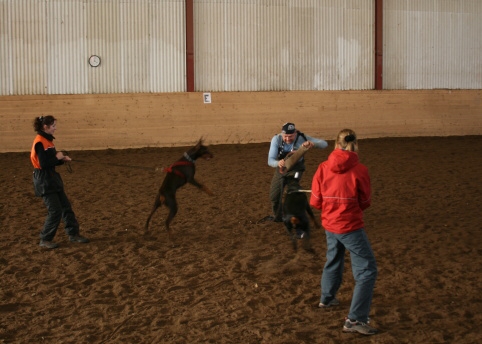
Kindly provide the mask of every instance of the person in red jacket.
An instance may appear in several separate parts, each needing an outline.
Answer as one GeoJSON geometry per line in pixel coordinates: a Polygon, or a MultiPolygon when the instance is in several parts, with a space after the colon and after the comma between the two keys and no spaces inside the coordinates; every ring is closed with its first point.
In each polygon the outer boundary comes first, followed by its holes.
{"type": "Polygon", "coordinates": [[[335,148],[326,161],[321,163],[313,177],[310,204],[314,208],[321,210],[322,225],[325,230],[327,246],[326,259],[321,279],[321,297],[318,307],[325,308],[339,305],[336,295],[341,285],[343,275],[345,251],[349,250],[355,285],[350,310],[343,327],[343,332],[353,332],[369,335],[376,334],[378,330],[368,325],[374,287],[377,276],[377,264],[369,241],[364,228],[363,211],[371,205],[371,188],[370,179],[367,167],[359,162],[357,137],[354,131],[350,129],[344,129],[339,132],[335,144],[335,148]]]}
{"type": "Polygon", "coordinates": [[[41,116],[34,119],[33,127],[37,134],[33,142],[30,156],[32,164],[34,168],[33,175],[33,180],[35,195],[43,198],[43,200],[47,208],[48,212],[43,229],[40,234],[40,246],[45,248],[52,249],[57,248],[58,244],[52,241],[55,235],[62,219],[65,225],[65,230],[71,242],[86,243],[90,241],[88,239],[79,235],[79,225],[64,190],[63,182],[59,173],[55,171],[55,166],[64,164],[64,162],[72,160],[61,152],[57,152],[53,142],[56,129],[56,119],[52,116],[41,116]]]}

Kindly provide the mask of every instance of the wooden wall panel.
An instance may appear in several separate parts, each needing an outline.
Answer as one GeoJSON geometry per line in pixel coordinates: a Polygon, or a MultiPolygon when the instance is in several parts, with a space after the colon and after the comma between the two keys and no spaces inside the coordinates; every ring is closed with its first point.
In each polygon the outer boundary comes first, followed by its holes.
{"type": "Polygon", "coordinates": [[[211,93],[212,104],[203,104],[203,93],[117,94],[81,95],[6,96],[0,97],[0,152],[29,152],[34,135],[32,123],[35,116],[51,114],[58,118],[58,125],[56,145],[58,149],[77,150],[117,149],[147,147],[191,146],[202,135],[207,144],[242,144],[269,141],[285,122],[292,121],[301,130],[312,136],[333,140],[340,129],[349,127],[357,131],[360,138],[426,136],[482,135],[482,90],[439,90],[403,91],[323,91],[289,92],[231,92],[211,93]]]}

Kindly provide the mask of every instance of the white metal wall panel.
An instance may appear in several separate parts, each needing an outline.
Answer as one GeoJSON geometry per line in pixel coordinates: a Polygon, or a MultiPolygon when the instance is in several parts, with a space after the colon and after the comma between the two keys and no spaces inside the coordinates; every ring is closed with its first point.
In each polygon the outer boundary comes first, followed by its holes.
{"type": "Polygon", "coordinates": [[[226,58],[224,45],[225,43],[226,29],[225,6],[224,0],[219,0],[215,1],[194,1],[194,50],[195,72],[195,90],[216,91],[224,89],[225,85],[224,81],[225,75],[225,64],[226,58]]]}
{"type": "Polygon", "coordinates": [[[87,31],[91,54],[99,54],[102,58],[104,68],[95,68],[90,70],[90,79],[92,92],[114,93],[123,92],[177,92],[186,90],[185,63],[185,9],[184,0],[158,0],[154,1],[124,0],[123,2],[115,1],[106,1],[88,4],[91,23],[87,31]]]}
{"type": "Polygon", "coordinates": [[[186,46],[185,0],[172,0],[170,1],[151,1],[151,7],[149,20],[150,26],[150,56],[149,61],[150,89],[154,92],[179,92],[186,91],[186,46]]]}
{"type": "MultiPolygon", "coordinates": [[[[258,78],[257,69],[257,65],[262,59],[256,54],[260,51],[257,46],[258,42],[256,35],[258,28],[256,24],[257,6],[251,1],[231,1],[226,4],[224,13],[226,17],[221,21],[225,24],[222,29],[224,38],[222,42],[225,48],[225,52],[223,62],[223,83],[222,88],[228,90],[236,89],[240,91],[262,90],[262,82],[258,78]]],[[[210,44],[204,48],[209,49],[210,44]]],[[[207,76],[203,73],[204,78],[207,76]]],[[[281,0],[280,3],[285,3],[281,0]]]]}
{"type": "Polygon", "coordinates": [[[10,29],[11,59],[7,60],[10,64],[13,82],[11,92],[13,94],[45,94],[46,90],[47,70],[46,66],[47,54],[47,48],[45,44],[47,35],[46,28],[46,5],[45,1],[9,1],[10,29]]]}
{"type": "Polygon", "coordinates": [[[482,0],[433,0],[429,1],[407,0],[384,0],[384,23],[383,27],[384,41],[383,72],[383,87],[387,89],[435,89],[440,88],[463,89],[477,89],[482,88],[482,0]]]}
{"type": "Polygon", "coordinates": [[[370,0],[199,0],[195,2],[195,51],[196,71],[195,88],[200,91],[245,91],[314,90],[371,89],[374,84],[374,64],[373,60],[374,44],[374,2],[370,0]]]}
{"type": "Polygon", "coordinates": [[[84,93],[88,92],[86,76],[84,72],[87,67],[87,59],[85,52],[85,27],[83,19],[83,3],[79,1],[51,0],[47,2],[46,16],[49,20],[46,24],[47,36],[45,44],[47,49],[47,87],[44,93],[55,94],[71,94],[84,93]]]}
{"type": "Polygon", "coordinates": [[[125,0],[121,2],[114,0],[109,1],[87,2],[87,41],[89,56],[93,54],[99,55],[102,59],[101,68],[89,68],[89,87],[90,93],[173,92],[186,91],[185,60],[185,9],[184,0],[125,0]]]}
{"type": "MultiPolygon", "coordinates": [[[[277,1],[275,0],[262,0],[258,1],[257,14],[255,18],[257,18],[256,24],[252,39],[256,44],[257,59],[258,89],[261,91],[269,91],[292,90],[290,80],[292,59],[289,33],[291,28],[290,17],[290,0],[277,1]]],[[[232,54],[233,58],[240,55],[238,51],[237,54],[232,54]]],[[[237,30],[243,30],[243,28],[238,27],[237,30]]]]}
{"type": "Polygon", "coordinates": [[[290,41],[292,41],[292,84],[294,89],[305,90],[329,90],[372,89],[374,84],[374,2],[370,0],[366,1],[349,0],[341,1],[332,0],[318,1],[312,1],[293,2],[290,30],[290,41]]]}
{"type": "Polygon", "coordinates": [[[122,92],[136,92],[137,89],[141,92],[149,92],[149,60],[150,56],[149,51],[150,47],[149,40],[149,4],[144,2],[128,2],[121,5],[120,31],[121,33],[120,41],[122,46],[124,60],[122,64],[124,77],[122,84],[124,86],[122,92]]]}
{"type": "Polygon", "coordinates": [[[98,55],[101,59],[101,63],[99,67],[91,67],[87,66],[88,78],[88,85],[89,93],[121,93],[125,91],[124,82],[124,72],[123,67],[127,53],[123,55],[122,28],[124,24],[121,11],[121,3],[118,1],[90,1],[85,3],[86,9],[86,32],[87,52],[86,57],[93,55],[98,55]]]}
{"type": "Polygon", "coordinates": [[[6,2],[0,2],[0,17],[3,20],[0,20],[0,95],[12,95],[12,82],[13,80],[11,72],[12,56],[10,27],[11,19],[10,13],[7,6],[6,2]]]}
{"type": "MultiPolygon", "coordinates": [[[[185,0],[0,0],[0,95],[21,94],[117,93],[128,92],[177,92],[186,90],[185,19],[185,0]],[[100,67],[90,67],[86,60],[95,53],[103,59],[100,67]]],[[[195,89],[201,91],[328,90],[372,89],[374,85],[374,0],[194,0],[195,40],[195,89]]],[[[384,56],[383,85],[385,89],[482,88],[482,0],[384,0],[384,56]]]]}
{"type": "Polygon", "coordinates": [[[17,94],[71,94],[94,93],[151,92],[178,92],[186,90],[185,59],[185,0],[0,0],[0,95],[17,94]],[[96,68],[88,66],[88,58],[92,55],[100,55],[102,64],[96,68]]]}

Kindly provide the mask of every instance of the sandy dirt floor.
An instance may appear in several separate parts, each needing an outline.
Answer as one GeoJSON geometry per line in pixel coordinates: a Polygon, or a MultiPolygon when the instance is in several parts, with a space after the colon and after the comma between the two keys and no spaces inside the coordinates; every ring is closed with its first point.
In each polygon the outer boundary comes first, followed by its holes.
{"type": "MultiPolygon", "coordinates": [[[[171,226],[176,247],[169,245],[163,223],[168,211],[164,207],[154,215],[148,235],[144,235],[143,227],[164,176],[160,170],[181,157],[186,148],[151,148],[126,150],[72,151],[72,174],[63,166],[58,168],[81,226],[81,233],[92,240],[89,244],[69,243],[62,223],[55,239],[60,246],[56,251],[39,248],[39,234],[47,212],[41,200],[33,195],[29,153],[0,153],[0,178],[3,197],[0,201],[0,343],[392,343],[482,343],[481,321],[482,249],[481,217],[482,165],[482,136],[464,137],[398,138],[360,140],[360,159],[369,168],[373,191],[372,207],[365,212],[366,229],[377,259],[379,270],[371,313],[372,325],[381,331],[375,336],[342,333],[343,320],[348,312],[354,283],[347,254],[343,284],[338,296],[341,306],[328,310],[316,309],[320,294],[320,279],[325,257],[325,238],[323,229],[315,229],[312,234],[313,254],[301,249],[294,253],[283,224],[257,221],[270,214],[269,187],[273,169],[267,166],[268,144],[228,145],[209,146],[215,159],[197,162],[197,178],[214,191],[212,197],[188,185],[178,191],[179,211],[171,226]]],[[[326,150],[311,150],[306,154],[307,169],[301,184],[309,190],[316,167],[332,151],[333,141],[326,150]]]]}

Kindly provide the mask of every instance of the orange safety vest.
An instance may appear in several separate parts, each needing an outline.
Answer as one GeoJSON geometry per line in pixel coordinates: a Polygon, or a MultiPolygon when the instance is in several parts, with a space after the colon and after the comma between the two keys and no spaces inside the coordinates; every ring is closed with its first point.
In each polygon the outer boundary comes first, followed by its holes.
{"type": "Polygon", "coordinates": [[[38,169],[42,169],[41,168],[38,156],[35,150],[35,145],[39,142],[41,142],[46,152],[49,149],[55,149],[55,145],[54,145],[53,141],[50,141],[44,137],[40,135],[37,135],[34,140],[32,147],[30,156],[32,164],[33,164],[34,168],[38,169]]]}

